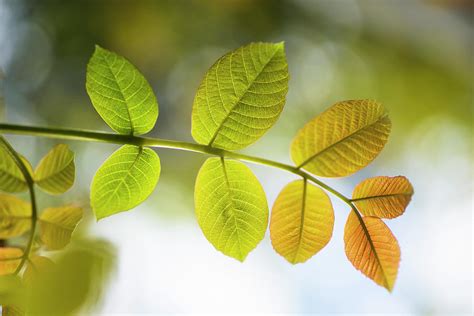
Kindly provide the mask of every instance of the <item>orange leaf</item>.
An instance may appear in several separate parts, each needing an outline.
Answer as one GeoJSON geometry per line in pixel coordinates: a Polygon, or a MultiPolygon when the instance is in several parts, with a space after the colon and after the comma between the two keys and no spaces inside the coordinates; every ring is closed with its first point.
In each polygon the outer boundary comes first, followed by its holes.
{"type": "Polygon", "coordinates": [[[11,248],[7,247],[5,248],[0,248],[0,275],[5,275],[13,273],[17,268],[21,261],[21,256],[23,255],[23,251],[21,249],[17,248],[11,248]]]}
{"type": "Polygon", "coordinates": [[[390,230],[381,219],[374,217],[360,217],[352,211],[346,223],[344,234],[345,250],[347,257],[354,267],[368,277],[391,292],[393,288],[397,275],[400,258],[400,249],[397,241],[390,230]]]}
{"type": "Polygon", "coordinates": [[[394,218],[402,215],[410,201],[413,194],[414,193],[413,188],[408,179],[402,176],[392,177],[381,176],[367,179],[358,184],[354,190],[352,200],[362,214],[369,216],[374,216],[384,218],[394,218]]]}

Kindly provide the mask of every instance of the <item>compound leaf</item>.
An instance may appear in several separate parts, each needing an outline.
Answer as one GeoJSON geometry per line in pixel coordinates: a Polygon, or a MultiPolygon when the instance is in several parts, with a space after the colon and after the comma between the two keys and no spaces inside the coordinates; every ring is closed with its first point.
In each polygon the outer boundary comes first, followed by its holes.
{"type": "Polygon", "coordinates": [[[91,188],[91,204],[97,220],[115,214],[119,212],[126,211],[142,203],[153,191],[158,181],[161,169],[159,156],[152,149],[128,145],[124,145],[110,156],[99,169],[94,177],[91,188]]]}
{"type": "Polygon", "coordinates": [[[327,110],[309,122],[298,132],[291,145],[291,156],[298,168],[302,168],[316,175],[327,177],[336,177],[347,176],[365,167],[380,153],[387,141],[391,127],[391,123],[385,110],[381,104],[372,100],[351,100],[337,103],[327,110]]]}
{"type": "Polygon", "coordinates": [[[357,185],[353,192],[352,200],[360,212],[367,216],[374,216],[384,218],[394,218],[402,215],[410,201],[414,191],[412,185],[406,177],[401,176],[393,177],[382,176],[366,179],[357,185]]]}
{"type": "Polygon", "coordinates": [[[20,248],[4,247],[5,248],[0,248],[0,276],[5,275],[11,274],[16,270],[20,263],[23,252],[20,248]]]}
{"type": "Polygon", "coordinates": [[[256,141],[276,122],[283,108],[288,88],[288,68],[283,43],[251,43],[221,57],[207,72],[198,90],[194,100],[192,116],[192,136],[198,143],[230,150],[241,149],[256,141]]]}
{"type": "Polygon", "coordinates": [[[49,151],[42,159],[35,170],[34,175],[35,183],[43,190],[51,194],[60,194],[65,192],[71,188],[75,179],[75,172],[74,153],[69,149],[68,145],[62,144],[58,144],[49,151]]]}
{"type": "Polygon", "coordinates": [[[265,193],[258,180],[249,168],[239,161],[229,160],[221,158],[208,158],[198,173],[195,188],[195,209],[198,222],[205,236],[214,247],[223,253],[240,261],[244,260],[250,251],[254,249],[263,238],[267,227],[268,219],[268,208],[265,193]]]}
{"type": "Polygon", "coordinates": [[[96,45],[95,51],[87,67],[86,89],[97,112],[112,129],[121,134],[134,135],[140,135],[148,132],[154,127],[159,113],[157,100],[149,84],[142,74],[128,61],[124,58],[114,53],[100,47],[96,45]]]}
{"type": "Polygon", "coordinates": [[[352,211],[346,223],[344,232],[345,252],[347,257],[354,267],[379,285],[384,287],[391,292],[393,288],[397,275],[400,258],[400,249],[397,241],[390,230],[381,219],[374,217],[362,217],[361,219],[352,211]]]}
{"type": "MultiPolygon", "coordinates": [[[[22,192],[27,190],[28,186],[23,174],[21,170],[16,163],[6,144],[6,140],[0,136],[0,190],[5,192],[14,193],[22,192]]],[[[31,175],[32,173],[32,169],[30,164],[25,158],[20,155],[21,159],[31,175]]]]}
{"type": "Polygon", "coordinates": [[[40,238],[43,244],[44,244],[51,250],[56,250],[61,249],[67,245],[70,242],[71,236],[77,225],[83,217],[83,210],[79,207],[70,205],[72,206],[65,206],[53,208],[48,208],[44,210],[40,217],[40,238]]]}
{"type": "Polygon", "coordinates": [[[270,235],[274,249],[287,260],[291,263],[295,264],[304,262],[321,250],[329,241],[332,235],[334,223],[334,214],[331,202],[326,193],[321,189],[302,180],[297,180],[289,184],[281,191],[276,200],[272,209],[270,225],[270,235]]]}
{"type": "Polygon", "coordinates": [[[6,239],[22,235],[25,232],[29,230],[31,222],[31,207],[30,203],[28,203],[12,195],[0,194],[0,239],[6,239]]]}

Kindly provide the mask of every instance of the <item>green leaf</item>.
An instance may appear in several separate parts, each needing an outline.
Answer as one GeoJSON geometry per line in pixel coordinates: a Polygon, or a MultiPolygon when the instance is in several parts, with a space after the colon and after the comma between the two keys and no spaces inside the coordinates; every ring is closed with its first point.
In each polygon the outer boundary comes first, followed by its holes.
{"type": "Polygon", "coordinates": [[[138,70],[128,61],[124,58],[114,53],[100,47],[96,46],[95,51],[87,67],[86,89],[96,110],[104,120],[112,129],[121,134],[134,135],[140,135],[149,132],[155,125],[158,115],[158,104],[155,96],[148,82],[138,70]]]}
{"type": "Polygon", "coordinates": [[[153,191],[158,181],[161,169],[159,156],[152,149],[128,145],[125,145],[112,154],[99,169],[95,175],[92,183],[91,192],[91,201],[92,207],[97,219],[99,219],[124,211],[131,209],[143,202],[153,191]]]}
{"type": "Polygon", "coordinates": [[[70,205],[72,206],[65,206],[53,208],[48,208],[44,210],[40,217],[40,240],[51,250],[56,250],[61,249],[67,245],[70,242],[71,236],[77,225],[83,217],[83,210],[79,207],[70,205]]]}
{"type": "Polygon", "coordinates": [[[58,144],[48,154],[44,156],[35,170],[34,177],[36,184],[45,191],[51,194],[60,194],[65,192],[70,189],[74,182],[75,178],[75,171],[74,154],[66,144],[58,144]]]}
{"type": "Polygon", "coordinates": [[[197,220],[205,236],[214,247],[223,253],[240,261],[244,260],[250,251],[254,249],[263,238],[267,227],[268,219],[268,207],[264,190],[251,170],[241,162],[219,158],[209,158],[202,166],[197,177],[195,188],[195,205],[197,220]]]}
{"type": "Polygon", "coordinates": [[[288,88],[288,68],[283,43],[253,43],[222,56],[207,72],[198,90],[193,104],[192,121],[192,136],[198,143],[229,150],[241,149],[256,141],[276,122],[283,108],[288,88]]]}
{"type": "Polygon", "coordinates": [[[12,195],[0,194],[0,239],[7,239],[13,237],[20,236],[30,228],[31,220],[31,207],[30,203],[28,203],[12,195]]]}
{"type": "MultiPolygon", "coordinates": [[[[0,190],[11,193],[16,193],[26,191],[28,187],[27,183],[20,168],[17,165],[13,156],[10,152],[6,144],[6,140],[0,136],[0,190]]],[[[32,175],[32,170],[31,166],[27,160],[20,155],[21,158],[25,165],[28,170],[32,175]]]]}

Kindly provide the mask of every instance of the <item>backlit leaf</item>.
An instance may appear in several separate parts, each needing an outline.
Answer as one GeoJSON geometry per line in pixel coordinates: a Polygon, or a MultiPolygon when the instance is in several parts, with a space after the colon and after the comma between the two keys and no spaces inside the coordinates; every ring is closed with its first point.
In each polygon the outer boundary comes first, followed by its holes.
{"type": "Polygon", "coordinates": [[[153,191],[158,181],[161,169],[159,156],[152,149],[128,145],[125,145],[112,154],[103,164],[96,173],[93,180],[91,188],[91,204],[97,220],[120,212],[129,210],[143,202],[153,191]]]}
{"type": "Polygon", "coordinates": [[[349,175],[367,166],[379,153],[387,142],[391,127],[391,123],[385,110],[380,103],[370,100],[351,100],[337,103],[327,110],[307,123],[297,134],[291,145],[291,156],[298,168],[302,168],[316,175],[327,177],[339,177],[349,175]]]}
{"type": "Polygon", "coordinates": [[[97,46],[87,68],[86,89],[96,110],[104,120],[112,129],[121,134],[134,135],[140,135],[149,132],[155,125],[158,115],[158,104],[155,96],[148,82],[138,70],[128,61],[124,58],[114,53],[97,46]]]}
{"type": "Polygon", "coordinates": [[[406,177],[401,176],[393,177],[382,176],[366,179],[357,185],[353,192],[352,200],[360,212],[367,216],[374,216],[384,218],[393,218],[402,215],[410,201],[414,192],[412,186],[406,177]]]}
{"type": "Polygon", "coordinates": [[[35,171],[34,175],[35,183],[43,190],[51,194],[60,194],[66,192],[73,185],[75,178],[75,171],[74,154],[66,144],[59,144],[52,149],[42,158],[35,171]]]}
{"type": "Polygon", "coordinates": [[[297,180],[289,184],[281,191],[276,200],[272,209],[270,225],[270,231],[272,243],[275,250],[287,260],[291,263],[295,264],[304,262],[321,250],[330,240],[332,235],[334,223],[334,214],[331,202],[329,198],[325,192],[319,188],[302,180],[297,180]]]}
{"type": "MultiPolygon", "coordinates": [[[[12,155],[5,144],[6,140],[0,136],[0,190],[11,193],[16,193],[26,191],[28,187],[27,183],[20,168],[17,165],[12,155]]],[[[27,168],[31,173],[32,168],[28,161],[23,157],[20,156],[23,162],[27,168]]]]}
{"type": "Polygon", "coordinates": [[[0,194],[0,239],[6,239],[18,236],[29,230],[31,222],[31,207],[30,203],[28,203],[12,195],[0,194]]]}
{"type": "Polygon", "coordinates": [[[20,263],[23,252],[21,249],[17,248],[6,247],[4,248],[0,248],[0,276],[4,275],[11,274],[16,270],[20,263]]]}
{"type": "Polygon", "coordinates": [[[34,256],[28,260],[28,264],[23,274],[23,279],[26,283],[30,283],[34,281],[42,273],[47,273],[54,268],[54,264],[52,260],[46,257],[42,256],[34,256]]]}
{"type": "Polygon", "coordinates": [[[268,219],[268,207],[265,194],[258,180],[249,168],[239,161],[217,158],[209,158],[202,166],[197,177],[195,188],[195,209],[198,222],[205,236],[214,247],[223,253],[240,261],[244,260],[250,251],[254,249],[263,238],[267,227],[268,219]]]}
{"type": "Polygon", "coordinates": [[[198,143],[230,150],[241,149],[256,141],[269,129],[273,126],[282,111],[288,89],[288,68],[283,43],[253,43],[223,55],[207,72],[198,90],[194,100],[192,116],[192,136],[198,143]]]}
{"type": "Polygon", "coordinates": [[[72,206],[65,206],[53,208],[48,208],[44,210],[40,217],[40,237],[42,242],[51,250],[57,250],[62,248],[69,243],[73,232],[83,215],[83,210],[79,207],[70,205],[72,206]]]}
{"type": "Polygon", "coordinates": [[[381,219],[374,217],[363,217],[363,225],[355,213],[351,212],[346,223],[344,233],[345,251],[347,257],[356,269],[361,271],[365,275],[373,280],[378,284],[384,287],[389,291],[392,291],[397,276],[400,258],[400,249],[397,241],[390,230],[381,219]]]}

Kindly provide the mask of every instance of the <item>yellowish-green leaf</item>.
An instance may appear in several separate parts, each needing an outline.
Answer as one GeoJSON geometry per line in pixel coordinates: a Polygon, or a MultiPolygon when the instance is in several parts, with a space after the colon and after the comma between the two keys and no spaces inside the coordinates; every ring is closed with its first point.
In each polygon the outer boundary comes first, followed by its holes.
{"type": "Polygon", "coordinates": [[[392,291],[397,276],[400,258],[400,249],[397,241],[390,230],[381,219],[374,217],[364,217],[360,219],[354,212],[351,212],[346,223],[344,232],[345,252],[347,257],[354,267],[379,285],[385,287],[388,291],[392,291]]]}
{"type": "Polygon", "coordinates": [[[198,222],[205,236],[214,247],[223,253],[240,261],[244,260],[250,251],[254,249],[263,238],[267,227],[268,219],[268,207],[265,194],[258,180],[249,168],[242,163],[237,161],[218,158],[209,158],[202,166],[197,177],[195,188],[195,209],[198,222]]]}
{"type": "Polygon", "coordinates": [[[30,203],[28,203],[12,195],[0,194],[0,239],[6,239],[22,235],[25,232],[30,229],[31,219],[31,207],[30,203]]]}
{"type": "Polygon", "coordinates": [[[96,46],[95,52],[91,58],[87,67],[86,89],[96,110],[104,120],[112,129],[121,134],[134,135],[140,135],[149,132],[155,125],[158,115],[158,104],[155,96],[149,84],[142,74],[128,61],[124,58],[114,53],[100,47],[96,46]]]}
{"type": "MultiPolygon", "coordinates": [[[[6,140],[0,136],[0,190],[11,193],[16,193],[26,191],[28,187],[27,183],[21,170],[16,163],[6,144],[6,140]]],[[[32,170],[30,163],[26,159],[20,155],[21,159],[31,175],[32,174],[31,170],[32,170]]]]}
{"type": "Polygon", "coordinates": [[[27,314],[22,310],[22,309],[17,306],[12,305],[8,305],[6,306],[2,306],[2,316],[23,316],[27,314]]]}
{"type": "Polygon", "coordinates": [[[75,171],[74,154],[66,144],[59,144],[49,151],[42,159],[35,170],[34,177],[36,184],[45,191],[51,194],[60,194],[65,192],[71,188],[75,179],[75,171]]]}
{"type": "Polygon", "coordinates": [[[57,250],[63,248],[70,242],[72,234],[83,215],[83,210],[79,207],[71,205],[69,206],[65,206],[53,208],[48,208],[44,210],[40,217],[40,240],[51,250],[57,250]]]}
{"type": "Polygon", "coordinates": [[[192,115],[192,136],[198,143],[230,150],[241,149],[256,141],[269,129],[273,126],[282,111],[288,89],[288,68],[283,43],[253,43],[228,53],[220,58],[207,72],[198,90],[194,101],[192,115]]]}
{"type": "Polygon", "coordinates": [[[380,153],[387,141],[391,127],[391,123],[385,110],[381,104],[372,100],[351,100],[337,103],[327,110],[307,123],[297,134],[291,145],[291,156],[298,168],[302,168],[316,175],[327,177],[338,177],[347,176],[365,167],[380,153]]]}
{"type": "Polygon", "coordinates": [[[292,264],[303,263],[325,247],[330,240],[332,235],[334,223],[334,214],[331,202],[326,193],[321,189],[302,180],[297,180],[289,184],[281,191],[276,200],[272,209],[270,225],[270,235],[274,249],[287,260],[292,264]]]}
{"type": "Polygon", "coordinates": [[[374,216],[384,218],[394,218],[403,214],[406,208],[409,203],[414,192],[413,187],[406,177],[401,176],[393,177],[381,176],[367,179],[358,184],[354,190],[352,200],[360,212],[367,216],[374,216]]]}
{"type": "Polygon", "coordinates": [[[20,263],[23,252],[21,249],[17,248],[6,247],[4,248],[0,248],[0,276],[5,275],[11,274],[16,270],[20,263]]]}
{"type": "Polygon", "coordinates": [[[97,219],[99,219],[124,211],[131,209],[143,202],[153,191],[158,181],[161,169],[159,156],[152,149],[128,145],[125,145],[112,154],[99,169],[94,177],[91,188],[91,202],[93,210],[97,219]]]}
{"type": "Polygon", "coordinates": [[[25,270],[23,274],[23,279],[25,283],[30,284],[42,273],[47,273],[54,268],[54,264],[52,260],[46,257],[42,256],[35,256],[29,258],[28,263],[25,270]]]}

